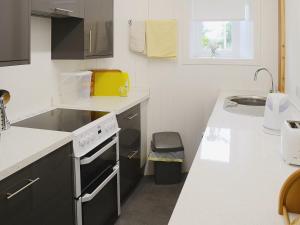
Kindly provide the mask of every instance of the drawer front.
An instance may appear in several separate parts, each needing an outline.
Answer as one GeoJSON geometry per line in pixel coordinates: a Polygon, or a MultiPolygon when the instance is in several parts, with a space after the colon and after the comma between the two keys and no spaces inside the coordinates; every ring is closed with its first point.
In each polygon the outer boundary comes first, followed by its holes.
{"type": "Polygon", "coordinates": [[[137,105],[126,111],[118,115],[117,114],[118,123],[121,129],[127,128],[131,129],[135,129],[140,130],[140,107],[141,106],[137,105]]]}
{"type": "Polygon", "coordinates": [[[30,224],[35,225],[39,224],[39,221],[35,212],[34,197],[34,193],[33,188],[36,183],[31,183],[30,180],[34,179],[31,166],[28,166],[0,182],[0,212],[1,224],[10,225],[30,224]]]}

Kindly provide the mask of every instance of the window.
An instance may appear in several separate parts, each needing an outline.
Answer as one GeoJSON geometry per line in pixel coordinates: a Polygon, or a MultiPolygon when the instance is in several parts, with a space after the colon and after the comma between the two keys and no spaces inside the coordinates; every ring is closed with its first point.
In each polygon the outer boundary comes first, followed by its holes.
{"type": "Polygon", "coordinates": [[[235,59],[253,59],[254,55],[253,48],[253,40],[252,23],[245,21],[241,22],[233,21],[221,21],[213,22],[193,21],[191,27],[191,42],[190,50],[191,58],[212,58],[235,59]]]}
{"type": "Polygon", "coordinates": [[[187,32],[189,36],[188,41],[188,51],[187,55],[189,60],[203,60],[218,61],[222,60],[226,62],[235,61],[253,61],[257,59],[259,50],[259,31],[257,21],[257,17],[259,16],[257,0],[212,0],[208,1],[204,0],[190,0],[191,3],[189,7],[189,27],[187,32]]]}

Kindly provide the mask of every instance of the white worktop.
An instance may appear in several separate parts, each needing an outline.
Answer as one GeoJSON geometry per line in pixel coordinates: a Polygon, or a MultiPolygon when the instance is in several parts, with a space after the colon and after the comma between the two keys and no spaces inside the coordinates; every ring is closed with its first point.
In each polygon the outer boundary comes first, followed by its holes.
{"type": "MultiPolygon", "coordinates": [[[[35,129],[16,127],[11,127],[10,129],[1,133],[0,146],[0,180],[5,178],[48,154],[72,140],[72,134],[68,132],[63,132],[35,129]]],[[[149,98],[149,90],[139,89],[135,89],[130,92],[128,97],[91,97],[91,98],[67,104],[60,104],[45,110],[38,112],[34,112],[21,118],[17,118],[11,121],[16,122],[39,114],[56,108],[66,108],[83,110],[104,111],[113,112],[117,114],[121,113],[132,107],[145,101],[149,98]]]]}
{"type": "Polygon", "coordinates": [[[129,94],[127,97],[111,96],[94,96],[87,99],[85,99],[79,100],[75,102],[58,104],[56,107],[63,108],[67,108],[83,110],[101,111],[114,112],[115,114],[119,114],[134,106],[143,102],[149,99],[150,94],[148,89],[134,89],[129,92],[129,94]]]}
{"type": "Polygon", "coordinates": [[[208,123],[208,125],[181,193],[168,225],[198,225],[202,224],[209,225],[283,225],[284,223],[282,216],[278,215],[278,198],[281,186],[288,176],[299,167],[291,166],[284,163],[280,155],[280,137],[268,135],[264,133],[262,128],[263,118],[232,114],[223,110],[224,97],[240,93],[232,92],[227,92],[220,95],[208,123]]]}
{"type": "Polygon", "coordinates": [[[1,132],[0,143],[0,181],[23,168],[29,165],[48,154],[71,141],[72,137],[71,133],[51,131],[35,129],[16,127],[11,127],[8,131],[1,132]]]}

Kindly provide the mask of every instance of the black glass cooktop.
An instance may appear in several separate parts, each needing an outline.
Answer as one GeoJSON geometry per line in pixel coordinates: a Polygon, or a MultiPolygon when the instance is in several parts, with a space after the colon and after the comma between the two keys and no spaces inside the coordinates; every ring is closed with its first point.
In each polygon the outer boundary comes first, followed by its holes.
{"type": "Polygon", "coordinates": [[[107,112],[85,111],[86,110],[63,109],[57,108],[59,109],[52,110],[24,120],[20,121],[16,123],[12,124],[14,126],[32,128],[50,130],[69,132],[72,132],[99,118],[109,113],[107,112]]]}

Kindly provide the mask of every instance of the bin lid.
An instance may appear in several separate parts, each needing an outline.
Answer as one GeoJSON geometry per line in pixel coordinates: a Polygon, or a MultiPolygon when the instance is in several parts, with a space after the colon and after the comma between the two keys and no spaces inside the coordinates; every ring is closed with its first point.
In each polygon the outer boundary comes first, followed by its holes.
{"type": "Polygon", "coordinates": [[[152,145],[153,151],[162,152],[170,152],[183,151],[184,149],[180,135],[178,132],[160,132],[158,133],[154,133],[152,139],[152,145]]]}

